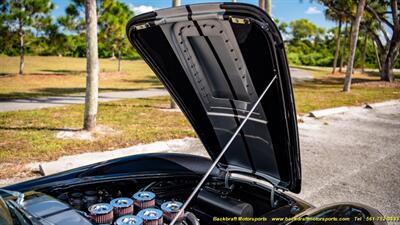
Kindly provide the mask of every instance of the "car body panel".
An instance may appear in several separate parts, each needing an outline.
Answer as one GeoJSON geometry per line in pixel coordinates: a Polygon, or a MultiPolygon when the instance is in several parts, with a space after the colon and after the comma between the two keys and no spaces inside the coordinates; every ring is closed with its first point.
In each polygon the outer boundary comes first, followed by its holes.
{"type": "Polygon", "coordinates": [[[276,187],[298,193],[301,187],[301,171],[296,116],[289,70],[280,33],[271,19],[264,12],[253,6],[245,4],[216,4],[203,4],[164,9],[134,17],[127,25],[127,32],[129,39],[166,87],[191,123],[213,160],[215,159],[273,78],[277,78],[239,133],[219,163],[219,168],[227,171],[245,173],[267,180],[276,187]]]}

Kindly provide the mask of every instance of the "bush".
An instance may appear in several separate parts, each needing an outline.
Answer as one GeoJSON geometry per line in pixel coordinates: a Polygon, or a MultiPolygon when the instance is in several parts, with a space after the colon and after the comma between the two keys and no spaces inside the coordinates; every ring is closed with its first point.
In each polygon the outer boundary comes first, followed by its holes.
{"type": "Polygon", "coordinates": [[[301,61],[299,55],[301,54],[295,53],[288,53],[287,56],[288,60],[290,64],[299,65],[301,65],[301,61]]]}

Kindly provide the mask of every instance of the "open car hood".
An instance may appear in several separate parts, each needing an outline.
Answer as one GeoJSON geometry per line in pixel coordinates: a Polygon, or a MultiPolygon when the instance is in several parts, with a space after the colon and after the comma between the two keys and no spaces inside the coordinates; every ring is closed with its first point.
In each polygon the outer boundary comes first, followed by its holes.
{"type": "Polygon", "coordinates": [[[254,6],[246,4],[219,3],[184,6],[159,10],[134,17],[127,25],[127,34],[130,41],[164,84],[192,125],[212,158],[216,158],[267,86],[276,75],[277,78],[218,164],[219,168],[231,172],[242,173],[267,180],[276,187],[298,193],[301,187],[301,173],[298,136],[292,88],[283,41],[277,28],[265,12],[254,6]]]}

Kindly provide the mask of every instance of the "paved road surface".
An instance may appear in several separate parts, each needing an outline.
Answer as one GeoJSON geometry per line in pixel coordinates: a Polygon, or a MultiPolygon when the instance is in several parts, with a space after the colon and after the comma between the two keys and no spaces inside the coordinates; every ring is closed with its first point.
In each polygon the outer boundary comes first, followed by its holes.
{"type": "MultiPolygon", "coordinates": [[[[61,106],[69,104],[83,104],[85,100],[84,93],[72,96],[59,96],[39,98],[29,99],[18,99],[14,100],[0,101],[0,112],[12,111],[23,110],[28,110],[53,107],[61,106]]],[[[168,92],[162,89],[149,89],[147,90],[128,91],[110,92],[103,92],[99,94],[99,101],[101,102],[118,100],[125,99],[140,98],[144,98],[158,96],[168,95],[168,92]]],[[[294,84],[300,82],[312,79],[313,77],[307,71],[296,69],[291,69],[292,80],[294,84]]]]}
{"type": "MultiPolygon", "coordinates": [[[[84,94],[80,94],[75,96],[60,96],[39,98],[29,99],[20,99],[4,101],[0,101],[0,112],[37,109],[61,106],[69,104],[82,104],[85,102],[85,98],[84,94]]],[[[99,94],[99,101],[102,102],[119,100],[123,99],[142,98],[152,97],[157,96],[168,95],[167,91],[163,89],[148,89],[146,90],[129,91],[109,92],[104,92],[99,94]]]]}

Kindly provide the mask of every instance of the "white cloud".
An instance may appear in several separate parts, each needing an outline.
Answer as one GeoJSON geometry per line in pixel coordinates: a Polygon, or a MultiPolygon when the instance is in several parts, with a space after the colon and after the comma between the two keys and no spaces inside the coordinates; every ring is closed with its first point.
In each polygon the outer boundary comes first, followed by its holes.
{"type": "Polygon", "coordinates": [[[309,6],[305,12],[307,14],[320,14],[323,12],[315,7],[311,6],[310,7],[309,6]]]}
{"type": "Polygon", "coordinates": [[[141,5],[137,6],[130,4],[129,6],[132,11],[133,11],[135,15],[137,15],[148,12],[156,10],[157,9],[152,6],[145,5],[141,5]]]}

